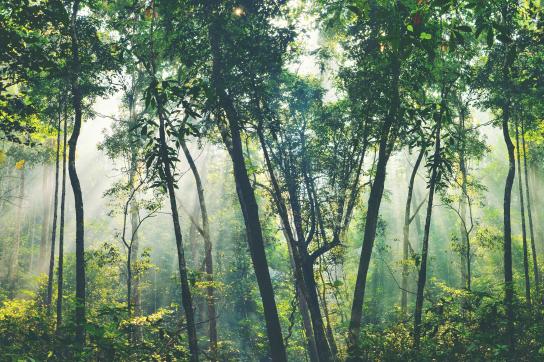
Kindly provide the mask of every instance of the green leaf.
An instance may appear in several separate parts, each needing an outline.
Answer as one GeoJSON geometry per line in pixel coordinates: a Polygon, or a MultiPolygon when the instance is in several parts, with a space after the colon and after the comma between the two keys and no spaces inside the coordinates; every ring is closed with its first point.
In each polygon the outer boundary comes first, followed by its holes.
{"type": "Polygon", "coordinates": [[[423,31],[420,35],[420,39],[427,40],[428,40],[432,39],[432,35],[428,33],[424,32],[423,31]]]}
{"type": "Polygon", "coordinates": [[[413,32],[414,30],[413,26],[412,24],[408,24],[407,26],[407,30],[410,32],[413,32]]]}

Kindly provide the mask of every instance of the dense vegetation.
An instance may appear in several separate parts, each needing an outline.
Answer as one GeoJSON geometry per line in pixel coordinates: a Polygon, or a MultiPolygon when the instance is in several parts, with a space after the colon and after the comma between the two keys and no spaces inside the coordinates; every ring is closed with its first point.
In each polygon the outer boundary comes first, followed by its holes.
{"type": "Polygon", "coordinates": [[[544,175],[544,9],[539,0],[19,0],[0,0],[0,361],[454,361],[544,361],[544,199],[539,192],[544,175]]]}

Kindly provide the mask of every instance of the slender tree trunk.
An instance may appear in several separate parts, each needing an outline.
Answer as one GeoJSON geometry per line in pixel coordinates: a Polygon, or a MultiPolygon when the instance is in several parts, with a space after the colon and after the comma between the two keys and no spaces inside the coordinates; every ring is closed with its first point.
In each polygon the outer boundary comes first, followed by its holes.
{"type": "Polygon", "coordinates": [[[269,272],[260,220],[258,207],[254,192],[250,182],[244,159],[240,128],[241,126],[239,116],[230,97],[225,90],[220,39],[222,33],[219,19],[213,19],[209,29],[209,39],[212,55],[212,83],[221,105],[227,116],[230,132],[231,142],[226,141],[232,161],[237,192],[246,228],[248,244],[263,306],[271,357],[273,361],[281,362],[287,360],[285,347],[278,315],[273,288],[269,272]]]}
{"type": "Polygon", "coordinates": [[[58,335],[62,326],[62,316],[63,294],[63,273],[64,241],[65,204],[66,188],[66,166],[67,134],[67,124],[68,120],[65,114],[63,134],[63,148],[62,171],[62,187],[60,207],[59,243],[58,268],[57,293],[57,320],[56,329],[58,335]]]}
{"type": "Polygon", "coordinates": [[[9,294],[12,299],[15,295],[17,278],[18,274],[19,258],[19,254],[21,238],[22,211],[25,192],[25,166],[24,163],[19,171],[20,175],[19,193],[18,195],[16,217],[15,240],[11,254],[7,278],[8,282],[9,290],[9,294]]]}
{"type": "Polygon", "coordinates": [[[39,260],[37,264],[38,272],[40,274],[45,271],[46,266],[47,252],[47,247],[49,235],[51,201],[49,173],[49,169],[48,164],[44,163],[43,167],[42,190],[43,214],[41,232],[40,246],[39,251],[39,260]]]}
{"type": "Polygon", "coordinates": [[[403,261],[402,280],[401,284],[402,288],[401,293],[401,312],[406,315],[407,311],[407,296],[408,284],[409,268],[407,262],[410,258],[409,251],[410,241],[409,243],[410,227],[411,223],[413,220],[411,213],[411,208],[415,179],[426,150],[422,148],[419,153],[410,176],[407,195],[407,200],[405,206],[403,233],[403,261]]]}
{"type": "Polygon", "coordinates": [[[521,133],[523,153],[525,184],[529,225],[531,247],[533,266],[534,281],[536,290],[536,298],[539,299],[540,297],[540,283],[538,265],[537,250],[536,252],[535,238],[532,213],[530,192],[529,183],[527,160],[526,154],[525,133],[524,121],[522,119],[521,128],[521,133]]]}
{"type": "Polygon", "coordinates": [[[181,145],[194,177],[201,211],[203,236],[205,247],[205,264],[206,280],[208,283],[208,287],[206,288],[209,325],[209,336],[211,355],[211,360],[215,361],[217,357],[217,325],[213,279],[213,269],[212,246],[210,232],[209,221],[204,194],[204,189],[200,174],[195,164],[192,156],[184,140],[182,140],[181,145]]]}
{"type": "Polygon", "coordinates": [[[51,239],[50,254],[48,277],[47,291],[46,300],[47,312],[49,316],[51,313],[51,306],[53,291],[54,266],[55,262],[55,249],[57,225],[58,198],[59,180],[59,170],[60,148],[61,122],[61,117],[59,112],[59,118],[57,128],[57,143],[55,167],[55,183],[54,190],[53,213],[53,218],[51,239]]]}
{"type": "Polygon", "coordinates": [[[513,281],[512,258],[511,220],[511,196],[515,175],[515,164],[514,147],[509,134],[509,130],[510,108],[508,103],[503,106],[502,126],[503,136],[507,147],[509,162],[509,167],[505,185],[503,208],[504,210],[504,218],[503,222],[504,232],[504,259],[505,303],[507,318],[507,325],[506,338],[512,355],[514,352],[514,327],[513,323],[514,315],[513,307],[514,291],[513,281]]]}
{"type": "MultiPolygon", "coordinates": [[[[513,358],[515,353],[514,306],[514,289],[512,259],[512,242],[511,219],[511,197],[516,169],[514,148],[509,131],[509,126],[511,115],[511,99],[509,93],[512,89],[511,74],[511,67],[515,59],[516,48],[512,47],[510,41],[504,42],[504,56],[502,72],[502,90],[505,94],[505,98],[502,103],[502,126],[503,136],[507,149],[509,164],[505,185],[503,205],[504,213],[503,218],[504,236],[504,244],[503,248],[504,256],[504,285],[505,291],[504,302],[506,311],[507,325],[505,335],[510,357],[513,358]]],[[[502,20],[506,39],[510,39],[512,19],[513,17],[510,3],[504,3],[501,9],[502,20]]]]}
{"type": "Polygon", "coordinates": [[[81,350],[85,344],[85,325],[86,321],[85,310],[85,266],[84,243],[84,218],[83,199],[80,182],[77,174],[75,160],[77,143],[81,128],[82,118],[82,94],[79,83],[80,70],[79,49],[77,22],[80,0],[74,0],[72,8],[71,23],[71,43],[73,60],[72,81],[73,106],[75,115],[73,128],[71,136],[69,140],[68,170],[74,196],[75,205],[76,233],[75,241],[76,247],[76,276],[75,323],[76,345],[81,350]]]}
{"type": "Polygon", "coordinates": [[[391,143],[391,130],[393,125],[397,118],[400,105],[399,83],[400,73],[400,62],[397,56],[394,56],[392,60],[392,94],[390,112],[387,116],[382,128],[380,139],[376,172],[371,188],[368,203],[363,241],[354,292],[348,335],[348,360],[356,360],[359,353],[358,345],[362,319],[364,299],[368,272],[375,238],[380,207],[383,194],[386,175],[387,164],[389,159],[391,143]]]}
{"type": "Polygon", "coordinates": [[[162,103],[162,97],[157,90],[157,80],[155,77],[156,68],[152,59],[152,70],[153,82],[152,86],[154,90],[157,103],[157,111],[159,119],[159,147],[161,167],[163,168],[166,187],[169,198],[177,250],[178,262],[178,266],[180,277],[181,297],[186,319],[187,329],[186,327],[191,361],[195,362],[199,360],[198,345],[192,297],[188,279],[188,274],[184,251],[183,242],[174,186],[174,177],[171,170],[169,152],[166,137],[166,123],[164,106],[162,103]]]}
{"type": "Polygon", "coordinates": [[[465,116],[464,109],[461,109],[460,114],[461,114],[460,119],[461,132],[463,132],[461,149],[460,154],[460,169],[462,180],[461,189],[462,193],[460,203],[460,215],[461,221],[460,230],[462,250],[461,255],[461,270],[462,284],[467,290],[471,291],[471,252],[470,241],[466,225],[466,209],[468,196],[467,187],[467,171],[465,155],[465,116]]]}
{"type": "Polygon", "coordinates": [[[439,175],[439,168],[441,156],[440,150],[441,144],[441,130],[442,114],[440,114],[436,129],[435,144],[433,162],[429,187],[429,194],[426,213],[426,216],[422,246],[421,261],[418,278],[416,297],[416,303],[414,317],[414,346],[417,351],[419,348],[421,332],[421,325],[424,297],[424,291],[427,275],[427,265],[428,253],[429,237],[431,222],[435,190],[439,175]]]}
{"type": "Polygon", "coordinates": [[[521,219],[523,248],[524,275],[525,285],[525,292],[526,302],[529,307],[531,303],[530,282],[529,269],[528,250],[525,217],[525,210],[523,188],[521,166],[521,155],[519,143],[519,134],[518,127],[517,123],[515,127],[516,143],[517,159],[518,177],[518,181],[520,204],[521,219]]]}

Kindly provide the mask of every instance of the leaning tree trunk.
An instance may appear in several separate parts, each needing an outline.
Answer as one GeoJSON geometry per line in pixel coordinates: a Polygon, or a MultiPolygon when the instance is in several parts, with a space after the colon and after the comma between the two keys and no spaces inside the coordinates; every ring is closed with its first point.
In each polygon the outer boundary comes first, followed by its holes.
{"type": "Polygon", "coordinates": [[[54,267],[55,261],[55,246],[56,240],[57,222],[59,177],[60,144],[61,124],[61,118],[59,114],[59,118],[57,128],[57,147],[56,151],[55,172],[54,198],[53,205],[53,214],[52,231],[51,238],[50,255],[48,277],[47,291],[46,300],[47,312],[49,316],[51,312],[51,306],[53,290],[54,267]]]}
{"type": "Polygon", "coordinates": [[[62,187],[60,207],[59,241],[58,269],[57,292],[57,303],[56,308],[57,316],[56,331],[58,335],[62,326],[63,279],[64,253],[64,232],[65,210],[66,182],[66,160],[67,138],[67,116],[64,120],[63,139],[62,182],[62,187]]]}
{"type": "MultiPolygon", "coordinates": [[[[174,186],[174,179],[170,165],[169,153],[166,139],[165,120],[163,105],[161,103],[161,96],[156,93],[159,121],[160,157],[165,178],[167,192],[169,197],[176,242],[182,299],[182,303],[185,314],[187,326],[187,332],[191,361],[195,362],[199,360],[198,349],[198,345],[192,298],[188,278],[188,274],[184,251],[183,242],[174,186]]],[[[154,88],[156,91],[156,78],[154,88]]]]}
{"type": "Polygon", "coordinates": [[[527,201],[527,206],[529,225],[531,247],[533,266],[534,281],[536,290],[536,298],[539,299],[540,297],[540,284],[537,253],[536,249],[534,231],[532,214],[530,193],[528,171],[526,152],[525,137],[525,131],[524,122],[522,119],[521,128],[521,133],[523,153],[525,184],[526,197],[527,201]]]}
{"type": "Polygon", "coordinates": [[[381,201],[383,194],[386,175],[387,164],[389,159],[391,144],[391,133],[393,125],[397,118],[400,106],[399,82],[400,74],[400,61],[398,56],[393,56],[392,63],[392,94],[390,110],[382,127],[382,132],[380,136],[380,140],[376,172],[369,196],[368,203],[363,240],[353,298],[348,334],[348,359],[356,359],[359,352],[358,343],[361,327],[364,300],[368,271],[375,239],[381,201]]]}
{"type": "Polygon", "coordinates": [[[403,265],[401,287],[402,287],[401,294],[401,310],[403,314],[407,314],[407,299],[409,268],[407,262],[410,257],[409,253],[410,241],[409,243],[410,226],[413,220],[414,216],[411,215],[411,209],[413,194],[415,179],[424,155],[426,151],[422,148],[417,158],[412,170],[409,181],[407,196],[407,200],[405,206],[403,233],[403,265]]]}
{"type": "Polygon", "coordinates": [[[224,81],[220,39],[222,32],[218,19],[213,19],[212,23],[209,28],[209,39],[212,56],[212,83],[221,105],[226,114],[229,126],[231,138],[230,142],[225,138],[232,161],[237,192],[246,228],[247,240],[258,285],[262,300],[271,357],[273,361],[287,361],[285,345],[283,339],[273,288],[264,247],[264,240],[260,222],[258,206],[245,163],[241,138],[241,121],[230,96],[226,93],[224,81]]]}
{"type": "Polygon", "coordinates": [[[531,305],[530,283],[529,268],[528,251],[527,238],[525,218],[525,210],[523,188],[521,166],[521,154],[519,144],[519,136],[518,127],[516,123],[515,129],[516,143],[517,159],[518,177],[518,181],[520,204],[522,233],[523,249],[524,275],[526,304],[529,306],[531,305]]]}
{"type": "Polygon", "coordinates": [[[420,266],[417,285],[416,302],[414,317],[414,346],[417,351],[419,349],[421,330],[421,325],[424,296],[424,291],[427,275],[427,265],[428,253],[429,237],[431,222],[434,197],[436,186],[439,176],[439,171],[441,155],[440,149],[441,145],[441,130],[442,114],[440,114],[436,129],[435,144],[431,174],[429,185],[429,194],[426,213],[420,266]]]}
{"type": "Polygon", "coordinates": [[[84,239],[84,220],[83,199],[80,182],[77,174],[75,162],[77,142],[80,134],[82,119],[82,92],[79,83],[80,64],[79,55],[79,47],[77,27],[77,18],[80,1],[74,0],[72,8],[71,23],[71,43],[73,60],[73,70],[71,84],[72,88],[74,116],[74,123],[72,133],[68,142],[69,146],[68,165],[69,175],[74,195],[75,209],[76,234],[75,238],[76,250],[76,280],[75,311],[75,341],[78,348],[82,349],[85,344],[85,270],[84,239]]]}
{"type": "Polygon", "coordinates": [[[209,336],[211,355],[211,361],[217,360],[217,322],[214,291],[213,280],[213,269],[212,246],[210,232],[209,221],[204,194],[204,189],[200,174],[194,162],[194,160],[184,140],[182,140],[181,143],[182,148],[193,174],[195,180],[200,207],[202,222],[202,228],[205,247],[205,256],[204,260],[205,264],[206,280],[208,284],[206,289],[207,295],[207,301],[209,325],[209,336]]]}

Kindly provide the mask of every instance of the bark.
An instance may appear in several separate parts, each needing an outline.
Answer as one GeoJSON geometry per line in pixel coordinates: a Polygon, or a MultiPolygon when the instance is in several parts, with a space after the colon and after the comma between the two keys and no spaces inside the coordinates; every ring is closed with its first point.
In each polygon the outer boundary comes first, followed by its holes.
{"type": "Polygon", "coordinates": [[[417,285],[416,302],[414,317],[414,346],[417,351],[419,347],[421,331],[421,324],[424,298],[423,297],[427,274],[427,263],[428,255],[429,237],[432,215],[434,196],[439,175],[439,168],[441,156],[440,150],[441,144],[441,129],[442,115],[441,113],[436,128],[435,143],[433,161],[429,186],[429,192],[423,238],[422,247],[421,259],[417,285]]]}
{"type": "Polygon", "coordinates": [[[525,287],[525,296],[527,305],[530,306],[531,304],[530,279],[529,273],[529,269],[528,250],[527,239],[524,198],[522,178],[521,165],[521,154],[519,144],[519,132],[517,123],[515,127],[516,145],[517,158],[518,178],[518,183],[520,203],[521,221],[522,230],[523,252],[524,275],[525,287]]]}
{"type": "Polygon", "coordinates": [[[271,357],[273,361],[286,361],[287,357],[277,310],[273,288],[269,272],[264,245],[264,241],[259,216],[259,211],[254,191],[251,185],[245,163],[241,138],[241,120],[230,97],[225,90],[220,39],[222,32],[218,19],[213,19],[209,29],[209,39],[212,56],[212,83],[221,106],[226,114],[230,131],[230,143],[223,131],[223,136],[231,157],[238,196],[246,228],[247,240],[263,305],[265,319],[271,357]]]}
{"type": "Polygon", "coordinates": [[[58,265],[57,296],[57,306],[56,304],[57,317],[56,330],[58,335],[62,326],[62,322],[63,290],[63,270],[64,262],[63,264],[64,250],[64,233],[65,211],[66,181],[66,166],[67,134],[67,116],[64,120],[63,139],[63,148],[62,171],[62,187],[60,207],[59,241],[58,265]]]}
{"type": "Polygon", "coordinates": [[[213,269],[212,246],[208,214],[204,194],[204,189],[200,174],[194,162],[194,160],[184,140],[181,141],[181,146],[191,169],[195,180],[202,219],[202,228],[205,247],[205,256],[204,260],[206,277],[206,281],[209,283],[206,289],[207,297],[207,302],[209,325],[209,338],[211,354],[211,360],[214,361],[217,359],[217,321],[213,281],[213,269]]]}
{"type": "MultiPolygon", "coordinates": [[[[414,218],[411,209],[413,194],[415,179],[426,150],[422,148],[417,158],[412,170],[409,181],[407,196],[407,200],[405,206],[403,233],[403,261],[402,280],[401,285],[402,289],[401,293],[401,310],[403,314],[407,313],[407,297],[408,283],[409,269],[407,262],[410,257],[409,251],[410,247],[409,234],[410,236],[410,226],[414,218]]],[[[414,213],[417,214],[419,210],[414,213]]]]}
{"type": "Polygon", "coordinates": [[[75,163],[77,142],[80,134],[82,119],[82,93],[79,83],[80,64],[79,55],[79,46],[77,26],[77,18],[80,1],[74,0],[72,7],[71,22],[71,43],[73,60],[72,80],[71,78],[73,108],[75,113],[72,133],[68,142],[69,146],[68,165],[69,175],[74,195],[75,209],[76,234],[75,238],[76,250],[76,278],[75,321],[76,347],[82,349],[85,344],[85,322],[86,318],[85,301],[85,266],[84,243],[84,220],[83,199],[80,182],[78,177],[75,163]]]}
{"type": "Polygon", "coordinates": [[[59,118],[57,128],[57,147],[56,151],[55,172],[54,198],[53,205],[53,218],[51,239],[50,254],[48,277],[47,291],[46,300],[47,312],[49,316],[51,313],[51,306],[53,290],[54,267],[55,261],[55,246],[56,240],[57,222],[59,177],[60,144],[61,124],[61,118],[59,114],[59,118]]]}
{"type": "Polygon", "coordinates": [[[521,130],[521,134],[523,153],[524,170],[527,205],[528,219],[529,223],[530,239],[532,256],[533,266],[534,281],[536,290],[536,298],[539,299],[540,297],[540,283],[538,265],[538,261],[535,240],[535,235],[534,230],[532,213],[530,192],[528,170],[525,140],[525,129],[523,120],[522,119],[521,130]]]}

